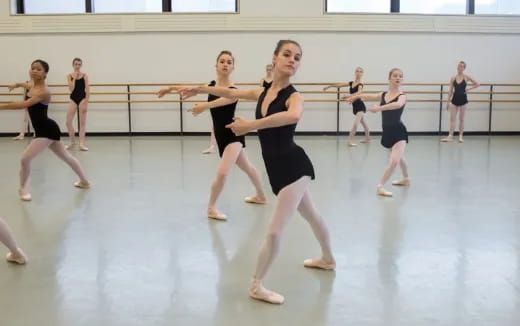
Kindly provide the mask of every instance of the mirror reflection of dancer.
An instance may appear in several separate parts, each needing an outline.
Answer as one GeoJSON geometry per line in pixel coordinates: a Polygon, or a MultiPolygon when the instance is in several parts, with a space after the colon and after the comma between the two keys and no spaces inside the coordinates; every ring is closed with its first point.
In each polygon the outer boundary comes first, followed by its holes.
{"type": "Polygon", "coordinates": [[[263,287],[262,282],[278,253],[283,229],[296,210],[307,220],[320,244],[322,253],[319,258],[305,260],[303,266],[328,270],[334,269],[336,264],[331,250],[329,232],[322,218],[315,208],[308,189],[309,183],[314,177],[314,171],[311,161],[303,149],[294,143],[294,134],[297,124],[303,113],[303,100],[301,96],[291,84],[290,79],[296,72],[300,64],[302,50],[297,42],[289,40],[280,40],[277,45],[273,55],[274,79],[269,88],[237,89],[204,86],[180,88],[181,95],[185,98],[201,93],[208,93],[231,99],[237,98],[258,101],[256,111],[256,120],[246,120],[236,116],[228,127],[237,135],[243,135],[253,130],[258,130],[264,161],[272,190],[278,196],[275,210],[270,220],[267,235],[260,251],[254,276],[248,292],[252,298],[274,304],[284,303],[284,296],[263,287]]]}
{"type": "Polygon", "coordinates": [[[4,244],[9,250],[6,256],[6,260],[9,262],[18,264],[22,265],[27,262],[27,257],[20,247],[19,248],[17,243],[11,230],[5,221],[0,217],[0,242],[4,244]]]}
{"type": "Polygon", "coordinates": [[[389,84],[388,91],[374,95],[366,94],[353,95],[346,98],[350,103],[360,99],[367,101],[379,101],[380,105],[373,106],[369,110],[374,113],[382,111],[382,135],[381,144],[386,148],[391,150],[389,163],[382,176],[377,186],[377,195],[390,197],[393,193],[384,189],[385,184],[391,176],[398,164],[401,168],[403,179],[392,182],[393,186],[406,186],[410,185],[407,163],[404,156],[405,148],[408,141],[408,134],[405,126],[400,119],[406,103],[406,95],[399,89],[403,78],[403,73],[399,68],[393,68],[389,74],[389,84]]]}
{"type": "MultiPolygon", "coordinates": [[[[347,142],[347,146],[354,147],[358,145],[353,142],[353,138],[355,137],[359,124],[363,126],[365,137],[359,142],[366,143],[370,142],[370,135],[368,126],[365,119],[366,108],[364,103],[360,98],[352,103],[353,111],[354,116],[355,114],[355,119],[351,128],[347,142]]],[[[361,67],[357,67],[355,71],[355,80],[348,83],[339,83],[324,87],[323,90],[325,91],[332,87],[349,87],[349,93],[354,95],[361,94],[364,86],[362,82],[362,77],[364,72],[361,67]]],[[[342,98],[345,99],[349,97],[347,96],[342,98]]]]}
{"type": "MultiPolygon", "coordinates": [[[[226,220],[227,216],[216,209],[216,203],[222,191],[232,166],[236,164],[240,169],[246,173],[255,188],[256,194],[245,198],[245,202],[255,204],[266,204],[266,197],[262,189],[261,179],[256,169],[250,162],[244,149],[245,145],[245,136],[237,136],[229,129],[225,126],[233,121],[234,116],[237,103],[237,99],[222,98],[218,96],[208,95],[208,102],[196,104],[191,110],[195,116],[209,109],[210,109],[213,123],[213,128],[221,159],[219,166],[217,170],[217,175],[211,186],[211,189],[207,213],[209,218],[220,220],[226,220]]],[[[230,51],[221,51],[218,56],[216,66],[217,79],[211,82],[208,86],[211,87],[235,89],[230,77],[234,69],[234,65],[235,59],[230,51]]],[[[161,97],[175,88],[171,87],[162,89],[157,93],[161,97]]]]}
{"type": "Polygon", "coordinates": [[[85,144],[87,110],[90,93],[90,86],[87,73],[81,73],[82,61],[80,58],[74,58],[72,64],[73,68],[73,72],[67,75],[67,80],[69,91],[71,91],[69,104],[67,110],[66,122],[69,138],[69,143],[65,148],[70,149],[76,144],[75,139],[75,132],[73,124],[73,119],[77,110],[79,110],[79,149],[82,151],[89,151],[85,144]]]}
{"type": "Polygon", "coordinates": [[[79,180],[73,184],[79,188],[89,188],[90,185],[77,159],[70,155],[63,144],[60,140],[61,132],[56,122],[47,117],[48,105],[51,100],[51,94],[45,82],[49,69],[49,65],[44,61],[39,59],[32,62],[30,73],[33,83],[28,95],[28,99],[22,102],[15,102],[4,104],[0,104],[0,110],[11,110],[28,108],[29,115],[35,132],[34,138],[26,149],[22,155],[21,163],[19,195],[21,200],[28,201],[32,199],[31,195],[27,190],[27,184],[31,170],[31,161],[48,147],[53,153],[69,165],[78,176],[79,180]]]}
{"type": "Polygon", "coordinates": [[[450,129],[448,137],[441,139],[441,142],[452,142],[458,113],[459,116],[459,137],[458,141],[461,143],[464,142],[463,138],[465,114],[468,101],[467,96],[467,91],[474,89],[480,86],[480,84],[467,74],[463,74],[466,68],[466,64],[464,61],[460,61],[457,66],[457,75],[451,78],[449,85],[450,85],[447,106],[447,108],[450,112],[450,129]],[[467,89],[468,81],[473,85],[467,89]]]}
{"type": "MultiPolygon", "coordinates": [[[[23,118],[19,134],[13,138],[11,139],[16,140],[22,140],[25,138],[25,134],[27,131],[29,124],[29,117],[27,109],[24,109],[23,118]]],[[[16,88],[23,88],[26,94],[24,99],[27,100],[27,94],[28,90],[32,87],[32,83],[31,81],[27,81],[25,82],[12,84],[7,86],[10,92],[16,88]]]]}

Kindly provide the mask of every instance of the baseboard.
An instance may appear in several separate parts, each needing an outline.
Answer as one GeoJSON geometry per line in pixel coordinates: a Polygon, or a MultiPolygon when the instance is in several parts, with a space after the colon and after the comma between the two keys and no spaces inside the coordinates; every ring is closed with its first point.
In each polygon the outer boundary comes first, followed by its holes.
{"type": "MultiPolygon", "coordinates": [[[[210,132],[137,132],[133,132],[130,134],[127,132],[91,132],[86,135],[90,137],[103,136],[209,136],[210,132]]],[[[520,131],[494,131],[490,133],[483,131],[467,131],[463,133],[467,136],[475,135],[476,136],[486,136],[490,135],[497,136],[516,136],[520,135],[520,131]]],[[[347,136],[348,132],[343,131],[338,133],[329,131],[297,131],[295,135],[320,136],[347,136]]],[[[423,132],[414,131],[409,133],[410,136],[439,136],[438,132],[427,131],[423,132]]],[[[0,133],[0,137],[13,137],[19,134],[17,133],[0,133]]],[[[371,132],[371,135],[377,136],[382,134],[377,130],[376,132],[371,132]]],[[[363,136],[363,133],[358,132],[356,136],[363,136]]],[[[447,135],[447,131],[440,134],[442,135],[447,135]]],[[[67,134],[62,134],[62,137],[67,137],[67,134]]],[[[255,135],[258,133],[251,133],[248,135],[255,135]]],[[[26,134],[29,138],[32,134],[26,134]]]]}

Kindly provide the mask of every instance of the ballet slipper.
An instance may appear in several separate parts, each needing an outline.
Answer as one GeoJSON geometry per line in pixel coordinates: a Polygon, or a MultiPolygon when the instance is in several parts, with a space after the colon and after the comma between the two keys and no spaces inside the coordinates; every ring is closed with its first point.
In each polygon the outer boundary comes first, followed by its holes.
{"type": "Polygon", "coordinates": [[[349,147],[355,147],[358,145],[349,141],[347,143],[348,148],[349,147]]]}
{"type": "Polygon", "coordinates": [[[273,291],[267,289],[261,284],[260,280],[253,280],[253,281],[249,290],[249,295],[251,298],[273,304],[283,304],[284,300],[283,296],[273,291]]]}
{"type": "Polygon", "coordinates": [[[83,189],[87,189],[90,188],[91,185],[90,184],[88,181],[76,181],[74,184],[75,187],[83,189]]]}
{"type": "Polygon", "coordinates": [[[377,187],[377,195],[385,197],[391,197],[393,196],[392,192],[390,192],[386,190],[381,186],[379,187],[377,187]]]}
{"type": "Polygon", "coordinates": [[[371,141],[370,138],[365,138],[360,141],[362,143],[369,143],[371,141]]]}
{"type": "Polygon", "coordinates": [[[453,137],[452,136],[448,136],[448,137],[443,138],[439,141],[444,142],[451,142],[453,141],[453,137]]]}
{"type": "Polygon", "coordinates": [[[215,145],[212,145],[206,149],[202,151],[202,154],[210,154],[215,153],[215,145]]]}
{"type": "Polygon", "coordinates": [[[64,147],[68,150],[72,149],[75,145],[75,144],[76,143],[72,142],[68,144],[64,147]]]}
{"type": "Polygon", "coordinates": [[[462,137],[459,137],[458,141],[459,143],[463,143],[464,141],[462,137]]]}
{"type": "Polygon", "coordinates": [[[80,151],[87,151],[89,150],[88,147],[87,147],[83,144],[79,144],[79,147],[80,151]]]}
{"type": "Polygon", "coordinates": [[[14,263],[22,265],[26,264],[28,260],[26,256],[23,251],[19,248],[17,248],[18,254],[19,255],[15,255],[11,252],[7,253],[6,258],[7,261],[11,263],[14,263]]]}
{"type": "Polygon", "coordinates": [[[247,203],[256,204],[266,204],[266,200],[262,200],[255,196],[247,196],[249,197],[245,197],[244,201],[247,203]]]}
{"type": "Polygon", "coordinates": [[[304,260],[304,267],[310,268],[314,268],[326,270],[334,270],[336,266],[336,262],[330,263],[325,262],[322,258],[316,258],[314,259],[308,259],[304,260]]]}
{"type": "Polygon", "coordinates": [[[20,199],[23,201],[31,201],[32,199],[32,198],[31,194],[22,189],[19,189],[18,191],[20,199]]]}
{"type": "Polygon", "coordinates": [[[400,180],[396,180],[392,182],[392,185],[397,186],[408,186],[410,185],[410,181],[409,178],[404,178],[400,180]]]}
{"type": "Polygon", "coordinates": [[[12,140],[23,140],[24,138],[24,134],[20,134],[17,136],[12,138],[12,140]]]}
{"type": "Polygon", "coordinates": [[[227,220],[227,216],[224,214],[219,212],[215,209],[208,209],[208,218],[224,221],[227,220]]]}

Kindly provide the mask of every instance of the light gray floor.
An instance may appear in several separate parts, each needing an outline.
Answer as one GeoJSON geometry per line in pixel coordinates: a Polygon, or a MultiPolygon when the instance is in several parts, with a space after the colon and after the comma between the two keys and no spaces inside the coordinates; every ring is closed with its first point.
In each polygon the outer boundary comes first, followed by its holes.
{"type": "Polygon", "coordinates": [[[330,227],[338,267],[335,273],[302,268],[302,260],[319,254],[319,248],[308,226],[296,215],[287,226],[280,253],[266,279],[266,285],[286,295],[286,303],[280,307],[264,304],[248,299],[247,289],[257,255],[275,199],[268,186],[256,136],[247,138],[247,154],[262,173],[270,203],[265,206],[250,206],[241,200],[252,191],[247,179],[238,169],[233,170],[218,207],[230,216],[227,223],[210,221],[204,216],[209,187],[218,163],[217,155],[201,155],[199,151],[207,145],[207,137],[89,138],[89,153],[75,152],[92,180],[93,188],[86,191],[73,188],[74,174],[48,150],[34,161],[31,183],[33,202],[23,203],[17,197],[19,157],[27,143],[0,138],[0,215],[10,224],[31,260],[27,266],[21,267],[0,262],[0,326],[35,325],[69,326],[122,325],[425,325],[520,325],[520,137],[467,137],[464,144],[439,144],[437,137],[412,137],[406,152],[413,184],[409,189],[394,189],[395,198],[375,197],[375,186],[386,163],[387,154],[375,138],[372,144],[347,149],[344,137],[296,137],[313,161],[318,176],[311,186],[314,201],[330,227]]]}

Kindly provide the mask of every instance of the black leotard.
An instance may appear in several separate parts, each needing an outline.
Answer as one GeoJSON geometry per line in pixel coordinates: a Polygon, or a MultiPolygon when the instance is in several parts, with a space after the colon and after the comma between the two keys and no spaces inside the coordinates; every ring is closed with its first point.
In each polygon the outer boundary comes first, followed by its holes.
{"type": "Polygon", "coordinates": [[[272,82],[273,81],[269,82],[267,82],[264,78],[262,81],[262,87],[266,88],[270,87],[270,86],[272,82]]]}
{"type": "MultiPolygon", "coordinates": [[[[366,107],[364,103],[361,99],[358,99],[352,103],[353,109],[353,114],[355,115],[359,112],[366,112],[366,107]]],[[[349,84],[349,90],[350,94],[352,94],[357,93],[359,89],[359,85],[363,86],[364,85],[360,83],[355,86],[357,87],[352,87],[353,83],[353,81],[350,81],[349,84]]]]}
{"type": "Polygon", "coordinates": [[[82,100],[86,97],[84,76],[78,79],[75,79],[74,84],[74,88],[71,94],[70,95],[70,99],[77,105],[79,105],[82,100]]]}
{"type": "MultiPolygon", "coordinates": [[[[401,116],[405,107],[404,104],[401,108],[392,110],[386,110],[382,111],[382,135],[381,144],[386,148],[391,148],[398,142],[404,140],[408,143],[408,135],[407,130],[405,126],[401,120],[401,116]]],[[[381,97],[380,105],[384,105],[390,103],[396,102],[402,94],[400,94],[389,102],[386,104],[385,99],[386,92],[384,92],[381,97]]]]}
{"type": "Polygon", "coordinates": [[[453,83],[454,91],[451,103],[456,106],[461,106],[467,104],[468,102],[466,91],[466,88],[467,84],[465,79],[460,83],[456,83],[456,79],[455,77],[453,83]]]}
{"type": "MultiPolygon", "coordinates": [[[[220,158],[222,157],[225,147],[229,144],[236,142],[240,142],[242,145],[242,147],[246,147],[245,142],[245,136],[236,136],[230,129],[225,126],[233,122],[233,118],[235,115],[235,113],[237,102],[235,102],[230,104],[223,106],[210,109],[213,123],[213,128],[219,151],[220,158]]],[[[208,102],[213,101],[220,98],[220,97],[209,94],[208,97],[208,102]]],[[[211,81],[207,86],[216,86],[216,81],[211,81]]],[[[231,86],[230,88],[236,88],[231,86]]]]}
{"type": "MultiPolygon", "coordinates": [[[[308,176],[314,179],[315,177],[313,165],[303,149],[294,143],[294,133],[296,128],[296,124],[258,130],[259,138],[262,150],[262,154],[273,193],[277,195],[285,187],[293,183],[304,176],[308,176]]],[[[289,86],[279,91],[276,98],[271,102],[267,110],[266,115],[267,116],[281,112],[287,111],[286,102],[288,99],[296,90],[291,84],[289,86]]],[[[263,119],[261,107],[266,94],[271,84],[262,93],[259,98],[256,109],[256,119],[263,119]]]]}
{"type": "MultiPolygon", "coordinates": [[[[48,108],[48,103],[40,102],[28,107],[29,116],[33,127],[35,131],[35,138],[47,138],[53,140],[59,141],[61,133],[59,127],[55,121],[49,118],[47,114],[48,108]]],[[[31,97],[30,94],[26,96],[31,97]]]]}

